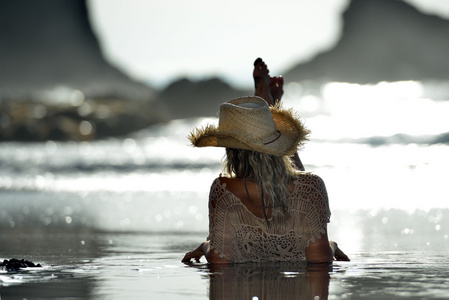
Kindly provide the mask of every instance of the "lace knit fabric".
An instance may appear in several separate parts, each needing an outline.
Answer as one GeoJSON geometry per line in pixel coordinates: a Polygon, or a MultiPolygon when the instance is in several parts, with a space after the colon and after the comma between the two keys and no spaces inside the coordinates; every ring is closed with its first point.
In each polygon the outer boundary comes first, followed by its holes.
{"type": "Polygon", "coordinates": [[[290,218],[282,218],[273,209],[272,216],[269,220],[269,228],[264,218],[259,218],[249,211],[239,198],[226,189],[226,183],[221,183],[219,177],[214,181],[211,187],[209,199],[209,238],[212,251],[218,254],[232,263],[275,261],[306,261],[305,250],[309,243],[320,237],[326,230],[326,226],[329,221],[330,215],[326,188],[321,178],[311,174],[301,174],[294,181],[294,190],[288,195],[287,210],[290,214],[290,218]]]}

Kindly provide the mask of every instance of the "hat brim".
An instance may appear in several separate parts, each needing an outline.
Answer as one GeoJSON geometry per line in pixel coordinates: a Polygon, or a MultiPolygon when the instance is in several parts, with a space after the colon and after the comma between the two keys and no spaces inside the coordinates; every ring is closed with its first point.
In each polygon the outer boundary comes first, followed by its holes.
{"type": "Polygon", "coordinates": [[[295,116],[291,109],[283,109],[278,106],[270,108],[273,119],[277,129],[280,133],[280,137],[269,143],[256,143],[252,142],[251,144],[243,142],[235,137],[221,134],[218,128],[214,125],[208,125],[204,127],[194,129],[188,137],[192,144],[197,147],[219,147],[241,149],[256,151],[278,156],[291,155],[295,153],[308,139],[310,132],[303,124],[299,118],[295,116]]]}

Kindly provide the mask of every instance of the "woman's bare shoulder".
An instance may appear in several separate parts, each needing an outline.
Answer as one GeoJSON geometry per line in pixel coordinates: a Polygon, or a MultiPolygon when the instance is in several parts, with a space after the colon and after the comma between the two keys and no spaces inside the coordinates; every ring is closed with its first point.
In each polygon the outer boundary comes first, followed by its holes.
{"type": "Polygon", "coordinates": [[[238,185],[242,183],[242,180],[234,177],[222,176],[220,176],[215,179],[215,181],[216,181],[222,185],[229,188],[230,187],[232,188],[233,186],[238,185]]]}
{"type": "Polygon", "coordinates": [[[242,181],[235,178],[225,176],[221,176],[221,173],[220,176],[214,179],[214,180],[211,187],[213,189],[218,187],[216,186],[219,186],[227,190],[231,190],[235,189],[237,185],[242,181]]]}

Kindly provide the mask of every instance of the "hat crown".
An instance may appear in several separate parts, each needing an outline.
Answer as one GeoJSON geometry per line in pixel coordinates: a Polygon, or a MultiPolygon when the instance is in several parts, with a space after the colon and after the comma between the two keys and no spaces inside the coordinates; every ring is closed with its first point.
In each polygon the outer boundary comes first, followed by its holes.
{"type": "Polygon", "coordinates": [[[244,142],[256,142],[269,143],[278,138],[280,134],[273,119],[270,109],[266,101],[257,97],[242,97],[225,102],[220,106],[219,125],[218,127],[220,134],[226,135],[234,137],[238,137],[244,142]]]}
{"type": "Polygon", "coordinates": [[[224,103],[220,106],[219,126],[210,124],[204,127],[195,129],[190,134],[189,138],[193,145],[197,147],[220,147],[242,149],[264,153],[279,156],[290,155],[297,151],[298,146],[302,144],[307,138],[309,131],[304,127],[299,118],[294,115],[292,110],[287,110],[283,109],[279,106],[269,107],[267,102],[262,98],[255,96],[251,96],[233,99],[224,103]]]}

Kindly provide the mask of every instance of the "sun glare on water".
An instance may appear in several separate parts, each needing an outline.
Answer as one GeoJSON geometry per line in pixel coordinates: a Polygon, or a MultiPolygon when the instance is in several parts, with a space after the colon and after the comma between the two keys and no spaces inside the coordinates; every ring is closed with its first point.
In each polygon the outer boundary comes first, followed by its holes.
{"type": "Polygon", "coordinates": [[[418,82],[397,82],[393,83],[380,83],[376,85],[364,85],[344,83],[330,83],[324,86],[322,91],[324,100],[327,108],[334,121],[333,126],[327,128],[328,132],[335,137],[344,135],[356,138],[370,136],[386,136],[400,133],[417,134],[423,134],[435,132],[434,128],[429,128],[429,126],[424,126],[417,121],[422,118],[423,106],[426,106],[425,100],[421,99],[423,91],[421,84],[418,82]]]}
{"type": "Polygon", "coordinates": [[[317,93],[309,93],[306,83],[290,83],[286,85],[285,106],[294,108],[303,119],[306,125],[311,131],[310,141],[300,153],[301,158],[308,168],[324,178],[335,207],[352,209],[363,208],[371,209],[397,207],[410,211],[417,208],[444,207],[446,202],[444,186],[445,170],[449,167],[447,163],[447,145],[432,142],[440,135],[449,132],[449,102],[426,98],[424,85],[417,81],[403,81],[401,82],[383,82],[367,85],[337,82],[333,82],[323,85],[317,93]]]}
{"type": "Polygon", "coordinates": [[[449,125],[447,114],[449,110],[449,103],[445,101],[436,101],[424,97],[424,88],[422,83],[417,81],[403,81],[401,82],[381,82],[377,84],[365,85],[349,83],[333,82],[326,84],[321,88],[320,95],[305,94],[299,83],[291,83],[286,86],[286,100],[287,106],[293,106],[298,113],[305,118],[307,124],[313,132],[312,138],[327,140],[336,140],[349,137],[353,139],[377,136],[392,136],[398,134],[405,134],[414,136],[429,135],[435,135],[447,132],[449,125]]]}

